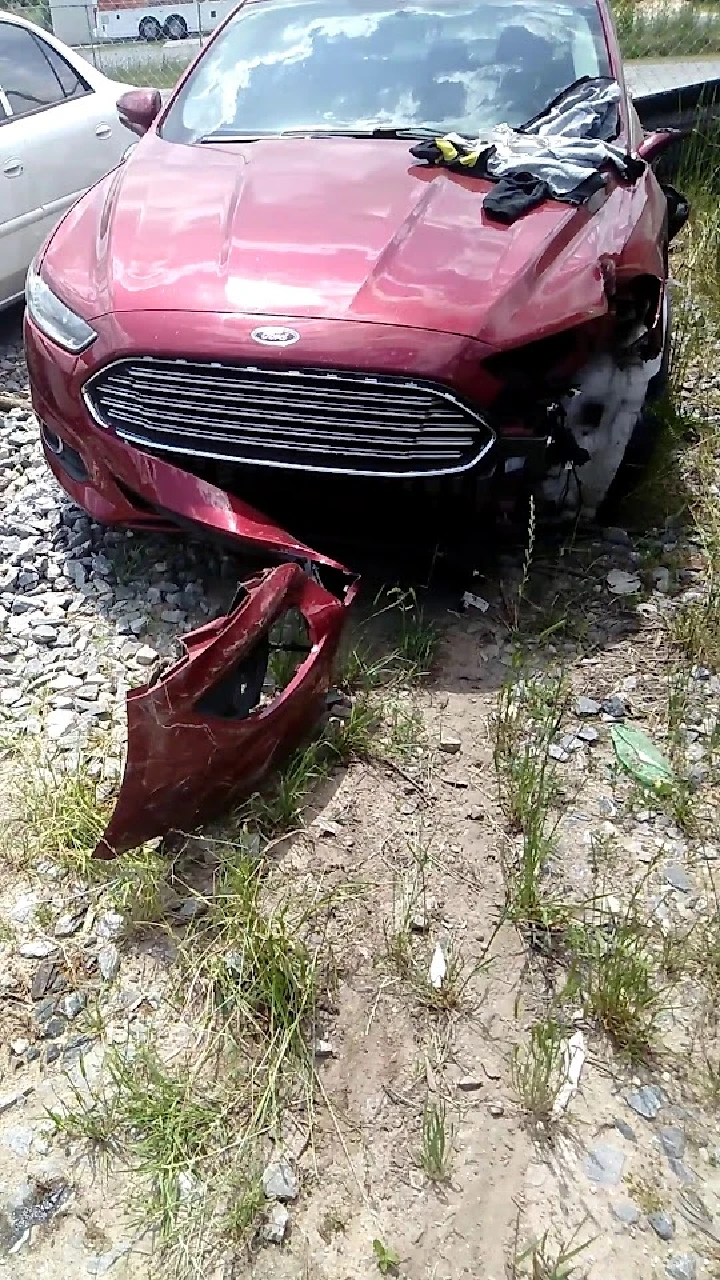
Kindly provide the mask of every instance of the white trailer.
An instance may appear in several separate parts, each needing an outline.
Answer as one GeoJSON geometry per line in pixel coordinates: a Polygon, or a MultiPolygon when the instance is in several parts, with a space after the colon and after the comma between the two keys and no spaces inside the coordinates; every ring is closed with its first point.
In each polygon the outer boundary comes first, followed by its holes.
{"type": "Polygon", "coordinates": [[[235,6],[236,0],[181,0],[175,3],[149,4],[144,0],[96,0],[94,7],[96,16],[95,23],[96,36],[103,40],[142,39],[147,41],[180,40],[190,35],[204,34],[213,30],[235,6]]]}

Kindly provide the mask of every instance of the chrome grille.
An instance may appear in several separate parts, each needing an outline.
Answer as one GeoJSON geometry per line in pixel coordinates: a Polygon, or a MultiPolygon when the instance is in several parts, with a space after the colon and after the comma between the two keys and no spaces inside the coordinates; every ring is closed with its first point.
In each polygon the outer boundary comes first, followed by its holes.
{"type": "Polygon", "coordinates": [[[316,369],[281,369],[141,357],[121,360],[100,371],[85,385],[85,400],[95,420],[128,442],[151,450],[242,463],[327,472],[406,477],[452,474],[470,469],[490,448],[495,436],[481,417],[445,389],[434,384],[388,376],[316,369]]]}

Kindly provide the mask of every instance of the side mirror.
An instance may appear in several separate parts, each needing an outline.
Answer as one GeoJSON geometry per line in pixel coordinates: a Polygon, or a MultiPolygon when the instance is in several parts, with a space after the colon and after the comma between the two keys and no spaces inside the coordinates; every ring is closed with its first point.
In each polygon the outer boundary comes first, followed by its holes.
{"type": "Polygon", "coordinates": [[[647,164],[652,164],[658,159],[674,144],[688,136],[690,130],[664,129],[647,133],[638,148],[638,154],[647,164]]]}
{"type": "Polygon", "coordinates": [[[138,88],[126,92],[118,99],[117,106],[121,123],[135,134],[142,135],[147,132],[160,112],[162,105],[161,93],[156,89],[146,88],[138,88]]]}

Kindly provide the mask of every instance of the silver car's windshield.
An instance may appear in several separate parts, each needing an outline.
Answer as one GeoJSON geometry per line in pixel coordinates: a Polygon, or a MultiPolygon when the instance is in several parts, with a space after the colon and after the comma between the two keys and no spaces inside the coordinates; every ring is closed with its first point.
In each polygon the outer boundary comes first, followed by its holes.
{"type": "Polygon", "coordinates": [[[363,132],[392,127],[479,135],[504,122],[516,127],[539,113],[562,89],[580,78],[609,75],[607,46],[595,0],[417,0],[392,4],[385,0],[265,0],[242,7],[209,48],[173,104],[161,132],[166,139],[184,142],[258,137],[289,132],[363,132]]]}

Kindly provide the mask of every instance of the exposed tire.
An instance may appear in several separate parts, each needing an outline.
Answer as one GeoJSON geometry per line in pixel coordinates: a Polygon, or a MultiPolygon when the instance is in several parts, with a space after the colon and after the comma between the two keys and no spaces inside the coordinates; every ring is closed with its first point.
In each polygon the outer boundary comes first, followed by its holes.
{"type": "Polygon", "coordinates": [[[139,34],[140,38],[148,42],[159,41],[162,37],[163,33],[163,29],[158,19],[153,16],[144,16],[139,23],[139,34]]]}
{"type": "Polygon", "coordinates": [[[178,40],[185,39],[188,34],[188,27],[184,18],[178,14],[173,14],[165,21],[163,30],[166,37],[171,40],[178,40]]]}

